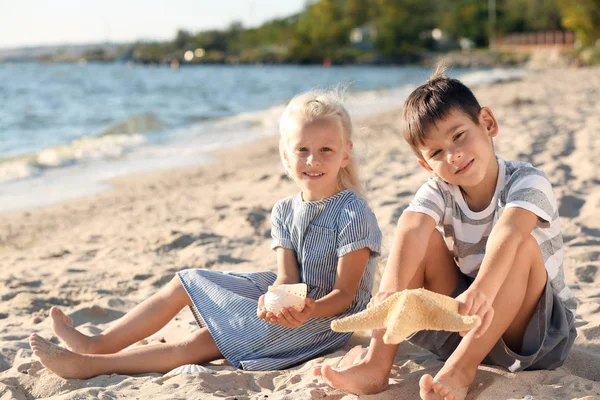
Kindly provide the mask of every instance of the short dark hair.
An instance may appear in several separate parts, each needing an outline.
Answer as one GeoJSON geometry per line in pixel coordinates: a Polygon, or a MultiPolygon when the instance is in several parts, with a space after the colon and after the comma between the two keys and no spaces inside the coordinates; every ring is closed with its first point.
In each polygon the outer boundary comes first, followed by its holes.
{"type": "Polygon", "coordinates": [[[450,78],[445,75],[445,67],[440,63],[427,82],[415,89],[409,96],[405,102],[402,114],[402,132],[405,139],[418,157],[423,158],[418,147],[423,145],[427,132],[436,122],[444,119],[453,111],[457,110],[467,115],[474,123],[478,124],[479,113],[482,108],[470,89],[457,79],[450,78]]]}

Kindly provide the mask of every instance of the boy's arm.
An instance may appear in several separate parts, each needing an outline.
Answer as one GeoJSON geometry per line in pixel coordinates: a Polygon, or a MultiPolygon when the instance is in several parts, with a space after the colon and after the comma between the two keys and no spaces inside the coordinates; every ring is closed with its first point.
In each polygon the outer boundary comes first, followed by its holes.
{"type": "Polygon", "coordinates": [[[494,313],[492,305],[510,270],[515,264],[515,258],[519,245],[534,229],[539,217],[532,212],[524,209],[515,207],[506,209],[492,230],[488,239],[484,257],[476,278],[469,288],[457,298],[460,302],[459,312],[464,315],[470,315],[474,309],[482,320],[482,324],[474,333],[476,338],[482,336],[487,330],[492,321],[494,313]]]}
{"type": "MultiPolygon", "coordinates": [[[[394,242],[387,261],[379,288],[380,293],[391,293],[399,291],[407,287],[414,275],[417,269],[424,259],[430,238],[435,228],[435,222],[432,217],[424,213],[407,211],[401,215],[398,221],[394,242]]],[[[382,294],[378,298],[382,300],[382,294]]]]}
{"type": "Polygon", "coordinates": [[[482,263],[475,280],[471,286],[480,290],[487,296],[488,300],[492,303],[503,284],[510,270],[515,263],[515,257],[519,246],[526,237],[531,234],[536,225],[539,217],[532,212],[521,208],[514,207],[506,209],[492,230],[487,242],[485,254],[482,263]]]}

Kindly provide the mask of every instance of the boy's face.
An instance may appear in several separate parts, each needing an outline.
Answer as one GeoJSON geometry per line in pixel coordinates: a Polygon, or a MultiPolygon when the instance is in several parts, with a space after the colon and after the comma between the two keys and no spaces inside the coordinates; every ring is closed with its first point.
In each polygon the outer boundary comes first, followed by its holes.
{"type": "Polygon", "coordinates": [[[342,127],[337,120],[324,119],[315,121],[309,124],[301,124],[289,135],[285,152],[285,163],[288,171],[301,188],[303,193],[303,200],[308,201],[313,201],[332,196],[338,191],[338,177],[340,170],[349,164],[349,154],[352,144],[348,143],[345,147],[342,141],[342,127]]]}
{"type": "Polygon", "coordinates": [[[452,110],[446,119],[436,122],[429,130],[423,146],[419,147],[423,159],[417,160],[422,167],[446,181],[464,188],[473,187],[482,183],[490,171],[494,171],[497,163],[494,152],[492,140],[498,133],[498,125],[490,109],[482,108],[479,114],[478,123],[474,123],[471,118],[459,110],[452,110]]]}

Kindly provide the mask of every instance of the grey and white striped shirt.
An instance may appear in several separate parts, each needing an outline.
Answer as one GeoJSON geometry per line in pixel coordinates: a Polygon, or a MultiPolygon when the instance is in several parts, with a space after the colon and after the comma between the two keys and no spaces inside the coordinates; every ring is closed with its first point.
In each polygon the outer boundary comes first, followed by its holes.
{"type": "Polygon", "coordinates": [[[433,177],[420,187],[406,211],[425,213],[433,218],[438,228],[442,233],[448,246],[452,250],[461,272],[472,277],[476,276],[484,256],[488,237],[493,228],[505,209],[513,207],[523,208],[537,215],[538,222],[532,233],[540,247],[552,288],[564,302],[568,309],[575,313],[577,306],[575,297],[565,282],[563,267],[564,250],[557,204],[550,182],[542,171],[525,162],[513,161],[505,161],[498,156],[499,172],[495,194],[488,207],[480,212],[470,210],[464,199],[459,186],[447,183],[438,177],[433,177]]]}

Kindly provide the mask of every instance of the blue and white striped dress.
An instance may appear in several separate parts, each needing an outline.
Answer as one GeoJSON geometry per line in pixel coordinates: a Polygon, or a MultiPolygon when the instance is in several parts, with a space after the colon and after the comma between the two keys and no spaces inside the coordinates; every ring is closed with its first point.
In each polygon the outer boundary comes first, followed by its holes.
{"type": "Polygon", "coordinates": [[[271,219],[272,248],[281,247],[291,249],[296,252],[301,281],[308,285],[308,297],[316,300],[331,292],[335,283],[338,258],[356,250],[367,247],[372,252],[352,305],[344,313],[331,317],[310,319],[300,327],[294,329],[268,323],[256,316],[258,298],[266,292],[276,279],[276,274],[270,271],[247,273],[209,271],[201,269],[188,269],[177,273],[193,304],[192,310],[199,324],[207,327],[221,353],[235,367],[247,370],[273,370],[284,369],[333,351],[344,345],[352,333],[336,333],[329,328],[332,320],[364,310],[370,300],[377,259],[380,253],[381,235],[375,216],[364,199],[349,190],[344,190],[328,198],[312,202],[303,202],[300,194],[278,201],[273,208],[271,219]]]}

